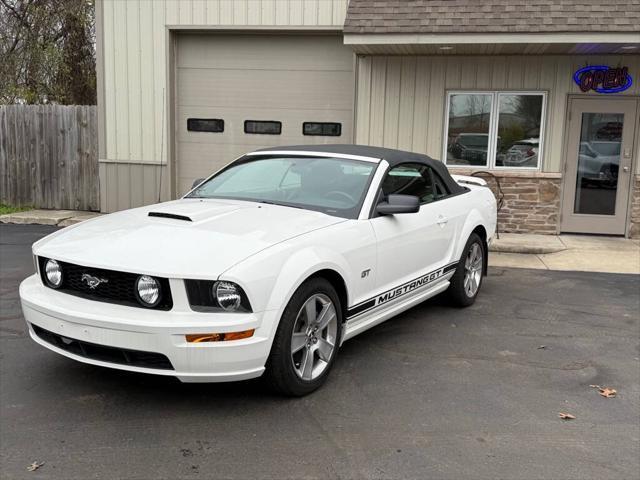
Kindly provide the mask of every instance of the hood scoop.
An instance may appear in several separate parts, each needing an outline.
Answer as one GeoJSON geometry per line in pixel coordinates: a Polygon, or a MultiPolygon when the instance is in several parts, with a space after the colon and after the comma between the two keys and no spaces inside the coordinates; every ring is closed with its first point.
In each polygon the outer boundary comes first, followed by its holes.
{"type": "Polygon", "coordinates": [[[176,214],[172,213],[164,212],[149,212],[147,216],[152,217],[167,218],[177,220],[193,222],[191,218],[185,215],[176,214]]]}

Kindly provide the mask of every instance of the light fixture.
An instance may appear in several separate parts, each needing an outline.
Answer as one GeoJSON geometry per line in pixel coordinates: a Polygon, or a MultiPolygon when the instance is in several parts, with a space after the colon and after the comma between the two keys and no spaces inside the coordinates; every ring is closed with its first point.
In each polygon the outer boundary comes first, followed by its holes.
{"type": "Polygon", "coordinates": [[[213,286],[213,293],[220,307],[226,311],[235,311],[240,307],[242,298],[240,290],[238,286],[230,282],[221,281],[215,283],[213,286]]]}
{"type": "Polygon", "coordinates": [[[136,282],[136,290],[137,296],[141,304],[147,307],[154,307],[160,302],[160,285],[158,281],[152,277],[145,275],[141,275],[136,282]]]}
{"type": "Polygon", "coordinates": [[[186,334],[185,338],[188,343],[196,343],[215,342],[237,340],[248,338],[254,335],[255,329],[246,330],[238,332],[216,333],[192,334],[186,334]]]}
{"type": "Polygon", "coordinates": [[[59,264],[56,260],[48,259],[45,265],[45,273],[46,279],[50,287],[54,288],[58,288],[61,286],[63,277],[61,268],[59,264]]]}
{"type": "Polygon", "coordinates": [[[451,50],[455,47],[448,45],[444,45],[439,47],[439,50],[448,51],[446,50],[451,50]]]}

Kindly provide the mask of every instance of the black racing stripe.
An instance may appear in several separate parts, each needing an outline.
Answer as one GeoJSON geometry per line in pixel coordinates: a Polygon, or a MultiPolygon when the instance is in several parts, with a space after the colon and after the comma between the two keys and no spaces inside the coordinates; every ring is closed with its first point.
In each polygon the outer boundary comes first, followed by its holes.
{"type": "Polygon", "coordinates": [[[370,299],[352,308],[347,310],[347,316],[348,318],[359,314],[371,308],[375,305],[375,299],[370,299]]]}
{"type": "Polygon", "coordinates": [[[456,269],[459,262],[455,262],[453,263],[448,265],[444,267],[443,272],[445,274],[451,271],[456,269]]]}
{"type": "MultiPolygon", "coordinates": [[[[383,292],[370,299],[366,300],[347,310],[347,321],[364,312],[373,308],[382,306],[384,304],[381,304],[376,307],[376,299],[380,296],[409,284],[440,270],[441,269],[437,269],[414,279],[399,286],[393,288],[385,292],[383,292]]],[[[459,262],[454,262],[442,268],[442,275],[444,275],[451,271],[456,269],[459,262]]]]}

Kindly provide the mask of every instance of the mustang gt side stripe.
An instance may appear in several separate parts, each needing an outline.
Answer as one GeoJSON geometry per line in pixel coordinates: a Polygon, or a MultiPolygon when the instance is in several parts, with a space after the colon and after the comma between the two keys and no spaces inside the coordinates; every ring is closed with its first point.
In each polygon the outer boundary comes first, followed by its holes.
{"type": "Polygon", "coordinates": [[[377,296],[360,303],[352,307],[347,310],[347,320],[350,320],[359,315],[405,295],[419,288],[434,282],[446,274],[456,269],[458,262],[453,262],[437,270],[430,272],[397,287],[377,295],[377,296]]]}

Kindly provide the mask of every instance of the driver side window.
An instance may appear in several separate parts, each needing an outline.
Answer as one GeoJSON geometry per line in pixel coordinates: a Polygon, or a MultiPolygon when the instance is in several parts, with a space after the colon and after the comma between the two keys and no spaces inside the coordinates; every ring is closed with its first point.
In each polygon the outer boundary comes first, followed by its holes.
{"type": "Polygon", "coordinates": [[[421,204],[430,203],[438,198],[431,178],[430,169],[426,166],[421,164],[408,163],[398,165],[389,170],[381,186],[383,193],[385,197],[391,194],[402,194],[415,196],[419,198],[421,204]]]}

